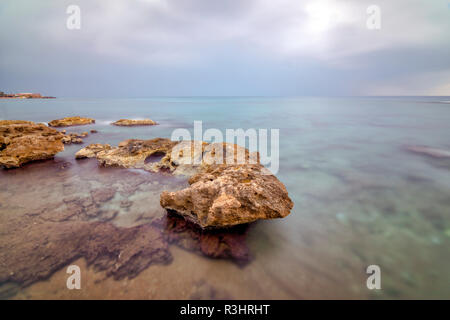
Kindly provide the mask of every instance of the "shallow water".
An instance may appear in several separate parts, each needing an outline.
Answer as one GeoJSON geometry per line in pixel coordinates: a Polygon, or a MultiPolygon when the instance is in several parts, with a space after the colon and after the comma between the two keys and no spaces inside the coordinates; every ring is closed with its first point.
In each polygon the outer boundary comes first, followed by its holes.
{"type": "MultiPolygon", "coordinates": [[[[0,101],[0,119],[15,119],[45,122],[66,116],[78,115],[96,118],[96,125],[67,128],[69,132],[100,131],[84,139],[84,146],[90,143],[107,143],[114,145],[128,138],[150,139],[157,137],[169,137],[175,128],[192,128],[194,120],[203,120],[203,129],[280,129],[280,169],[276,176],[285,184],[294,205],[292,213],[286,219],[257,222],[248,230],[245,240],[252,259],[246,265],[239,265],[229,259],[212,259],[170,243],[171,260],[167,263],[153,263],[132,279],[115,279],[87,264],[83,257],[75,257],[70,263],[59,265],[47,276],[24,287],[12,282],[0,286],[2,298],[142,298],[146,299],[189,298],[277,299],[320,298],[357,298],[366,299],[389,298],[450,298],[450,160],[433,158],[406,150],[406,145],[421,145],[450,150],[450,104],[441,102],[450,99],[440,98],[200,98],[102,99],[9,100],[0,101]],[[157,126],[128,128],[111,126],[110,122],[123,118],[140,118],[149,117],[161,124],[157,126]],[[79,264],[82,274],[82,290],[67,290],[67,264],[79,264]],[[381,269],[381,290],[369,290],[366,286],[366,267],[377,264],[381,269]]],[[[91,221],[107,221],[119,228],[136,227],[166,216],[159,204],[159,193],[163,190],[174,190],[186,186],[186,179],[162,174],[153,174],[142,171],[98,168],[95,160],[74,161],[74,153],[83,146],[70,144],[52,160],[34,163],[19,169],[0,171],[0,234],[4,240],[9,236],[8,223],[34,212],[43,212],[59,205],[70,196],[82,196],[99,189],[113,187],[119,191],[101,205],[102,214],[93,217],[91,221]]],[[[0,249],[25,263],[29,258],[20,251],[7,246],[0,242],[0,249]]],[[[59,242],[46,245],[59,247],[59,242]]]]}

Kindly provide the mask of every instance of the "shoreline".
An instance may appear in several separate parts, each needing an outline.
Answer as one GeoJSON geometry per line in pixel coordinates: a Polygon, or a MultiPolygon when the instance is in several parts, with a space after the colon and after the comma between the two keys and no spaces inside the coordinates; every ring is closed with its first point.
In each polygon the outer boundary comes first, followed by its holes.
{"type": "Polygon", "coordinates": [[[28,99],[56,99],[56,97],[46,96],[44,97],[37,97],[39,98],[31,97],[0,97],[0,101],[2,99],[25,99],[23,100],[28,99]]]}

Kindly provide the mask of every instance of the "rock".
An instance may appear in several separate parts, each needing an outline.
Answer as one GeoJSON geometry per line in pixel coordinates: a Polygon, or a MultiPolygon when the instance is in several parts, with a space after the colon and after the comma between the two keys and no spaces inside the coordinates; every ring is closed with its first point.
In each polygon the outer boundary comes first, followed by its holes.
{"type": "Polygon", "coordinates": [[[13,120],[0,120],[0,165],[9,168],[17,168],[30,161],[49,159],[53,158],[55,154],[64,150],[64,146],[62,142],[63,134],[54,129],[48,127],[44,124],[40,124],[29,121],[13,120]]]}
{"type": "Polygon", "coordinates": [[[99,132],[96,130],[90,130],[91,135],[92,134],[97,133],[99,132]]]}
{"type": "Polygon", "coordinates": [[[146,161],[151,161],[153,157],[160,157],[168,153],[177,142],[172,141],[168,139],[158,138],[150,140],[127,140],[120,143],[118,147],[96,153],[96,157],[101,165],[106,166],[129,168],[143,168],[146,161]]]}
{"type": "Polygon", "coordinates": [[[110,150],[111,146],[108,144],[90,144],[90,145],[78,151],[75,155],[76,159],[91,158],[93,158],[97,156],[95,155],[101,151],[110,150]]]}
{"type": "Polygon", "coordinates": [[[123,208],[128,208],[132,206],[133,202],[127,199],[126,200],[122,200],[120,203],[120,207],[123,208]]]}
{"type": "Polygon", "coordinates": [[[91,195],[94,202],[98,203],[105,202],[113,198],[116,193],[116,188],[111,187],[107,187],[105,188],[100,188],[96,190],[92,191],[91,190],[91,195]]]}
{"type": "Polygon", "coordinates": [[[412,146],[407,146],[406,148],[407,150],[412,152],[429,156],[435,158],[450,158],[450,151],[448,150],[441,149],[424,146],[420,146],[414,145],[412,146]]]}
{"type": "Polygon", "coordinates": [[[106,148],[102,145],[92,145],[79,151],[76,155],[77,158],[90,157],[96,157],[100,165],[106,166],[141,169],[154,172],[163,171],[191,176],[189,188],[175,192],[163,192],[160,197],[160,203],[164,208],[178,212],[186,218],[204,228],[215,227],[229,227],[235,225],[248,223],[260,219],[282,218],[288,215],[293,205],[283,184],[259,163],[259,153],[251,153],[246,149],[235,144],[221,143],[210,144],[200,141],[188,141],[178,142],[160,138],[149,140],[127,140],[120,143],[118,147],[106,148]]]}
{"type": "Polygon", "coordinates": [[[197,252],[212,258],[219,258],[230,259],[238,264],[242,266],[251,261],[250,251],[247,245],[246,236],[247,238],[248,225],[241,225],[223,230],[218,229],[210,230],[205,230],[193,223],[184,219],[177,214],[169,212],[164,220],[161,220],[164,224],[165,232],[165,237],[169,243],[174,244],[186,250],[197,252]]]}
{"type": "Polygon", "coordinates": [[[87,118],[76,116],[74,117],[66,117],[62,119],[54,120],[51,121],[47,124],[52,127],[63,127],[70,126],[85,125],[95,123],[95,120],[91,118],[87,118]]]}
{"type": "Polygon", "coordinates": [[[114,122],[111,124],[118,126],[141,126],[152,125],[156,125],[159,124],[150,119],[141,119],[137,120],[129,119],[121,119],[119,120],[114,122]]]}
{"type": "Polygon", "coordinates": [[[65,144],[82,144],[83,142],[82,138],[86,137],[89,134],[87,133],[80,134],[76,133],[69,133],[63,137],[62,142],[65,144]]]}
{"type": "Polygon", "coordinates": [[[176,192],[170,192],[164,191],[160,196],[161,206],[167,209],[173,210],[182,215],[188,220],[193,222],[204,228],[228,227],[251,222],[261,219],[283,218],[288,215],[294,204],[289,197],[286,188],[279,180],[260,164],[228,165],[220,165],[204,166],[200,172],[189,179],[190,187],[176,192]]]}
{"type": "Polygon", "coordinates": [[[238,164],[238,158],[241,163],[252,164],[259,163],[259,153],[251,153],[245,148],[235,144],[225,143],[214,143],[210,144],[200,141],[182,141],[177,144],[157,163],[148,164],[144,165],[144,170],[156,172],[162,170],[166,170],[176,174],[180,174],[190,176],[198,172],[202,166],[216,164],[238,164]]]}

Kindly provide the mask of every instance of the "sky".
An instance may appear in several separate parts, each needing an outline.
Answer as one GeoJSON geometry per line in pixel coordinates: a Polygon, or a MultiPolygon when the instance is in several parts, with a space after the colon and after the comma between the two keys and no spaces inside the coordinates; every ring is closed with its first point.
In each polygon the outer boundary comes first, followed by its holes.
{"type": "Polygon", "coordinates": [[[185,96],[325,96],[450,95],[450,0],[208,0],[0,0],[0,92],[36,92],[61,97],[118,97],[185,96]],[[67,29],[67,20],[71,15],[66,12],[70,4],[80,7],[80,29],[67,29]],[[380,10],[380,29],[369,29],[366,22],[373,17],[366,9],[375,4],[380,10]]]}

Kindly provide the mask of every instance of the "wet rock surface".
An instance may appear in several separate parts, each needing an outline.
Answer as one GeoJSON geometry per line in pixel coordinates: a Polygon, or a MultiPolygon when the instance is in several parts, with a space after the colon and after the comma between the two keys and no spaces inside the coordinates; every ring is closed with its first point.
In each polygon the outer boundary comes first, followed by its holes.
{"type": "Polygon", "coordinates": [[[135,120],[131,119],[121,119],[112,123],[112,125],[121,126],[148,126],[157,125],[158,123],[150,119],[139,119],[135,120]]]}
{"type": "Polygon", "coordinates": [[[61,127],[74,126],[91,124],[95,123],[95,120],[91,118],[88,118],[76,116],[74,117],[66,117],[61,119],[53,120],[48,123],[49,126],[54,127],[61,127]]]}
{"type": "Polygon", "coordinates": [[[89,265],[93,265],[98,270],[107,271],[107,275],[116,279],[131,278],[138,274],[152,263],[165,263],[170,261],[171,256],[168,250],[167,243],[158,229],[150,225],[143,225],[131,228],[118,228],[109,223],[80,221],[67,219],[54,221],[44,218],[38,213],[19,218],[22,221],[11,220],[7,221],[9,232],[0,234],[2,240],[0,246],[0,283],[13,282],[25,286],[48,277],[54,272],[80,257],[84,257],[89,265]]]}
{"type": "Polygon", "coordinates": [[[28,162],[39,160],[51,159],[59,152],[65,150],[62,142],[63,136],[61,133],[43,124],[36,123],[29,121],[0,120],[0,166],[7,168],[17,168],[28,162]]]}
{"type": "Polygon", "coordinates": [[[261,165],[257,164],[253,165],[214,165],[205,167],[198,173],[189,179],[190,187],[179,191],[171,192],[164,191],[160,197],[161,206],[167,209],[173,210],[181,214],[189,220],[199,225],[203,228],[216,227],[227,227],[255,221],[261,219],[267,219],[282,218],[288,215],[294,204],[289,197],[286,188],[277,178],[261,165]]]}

